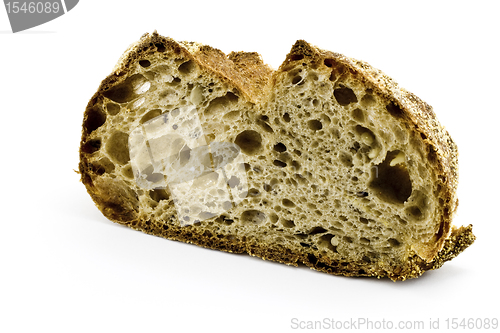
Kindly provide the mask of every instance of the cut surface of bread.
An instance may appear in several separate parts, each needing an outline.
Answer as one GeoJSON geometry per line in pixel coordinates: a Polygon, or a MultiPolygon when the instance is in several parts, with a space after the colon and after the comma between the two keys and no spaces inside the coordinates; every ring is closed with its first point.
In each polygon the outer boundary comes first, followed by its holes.
{"type": "Polygon", "coordinates": [[[291,265],[304,264],[314,269],[336,275],[389,277],[392,281],[419,277],[425,271],[437,268],[460,253],[474,241],[472,226],[456,228],[450,223],[458,205],[456,194],[458,175],[457,147],[447,132],[440,124],[430,106],[366,63],[320,49],[301,40],[297,41],[278,70],[273,70],[265,64],[257,53],[233,52],[227,55],[215,48],[195,43],[175,41],[154,33],[144,36],[127,50],[91,99],[84,114],[79,167],[83,184],[102,213],[111,220],[154,235],[229,252],[244,253],[291,265]]]}

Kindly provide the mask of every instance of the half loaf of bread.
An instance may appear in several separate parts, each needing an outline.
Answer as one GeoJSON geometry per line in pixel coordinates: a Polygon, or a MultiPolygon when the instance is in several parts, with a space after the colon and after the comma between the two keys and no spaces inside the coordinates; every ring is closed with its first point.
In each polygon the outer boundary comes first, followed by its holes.
{"type": "Polygon", "coordinates": [[[439,124],[430,106],[366,63],[317,48],[301,40],[297,41],[279,69],[275,71],[265,64],[257,53],[233,52],[228,55],[209,46],[162,37],[156,33],[145,35],[125,52],[111,74],[104,79],[84,112],[79,171],[83,182],[96,205],[110,220],[150,234],[229,252],[244,253],[291,265],[304,264],[316,270],[338,275],[388,277],[393,280],[403,280],[420,276],[424,271],[437,268],[460,253],[475,240],[471,226],[456,228],[451,223],[457,204],[457,148],[447,131],[439,124]]]}

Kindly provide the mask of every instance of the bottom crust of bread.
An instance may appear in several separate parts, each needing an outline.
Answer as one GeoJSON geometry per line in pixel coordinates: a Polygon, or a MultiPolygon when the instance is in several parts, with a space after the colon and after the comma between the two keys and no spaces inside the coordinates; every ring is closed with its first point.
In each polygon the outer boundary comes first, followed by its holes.
{"type": "Polygon", "coordinates": [[[374,269],[373,264],[367,265],[360,263],[345,261],[330,261],[325,257],[318,257],[305,251],[296,251],[278,244],[259,243],[245,236],[241,238],[231,235],[214,234],[207,230],[199,229],[195,226],[188,226],[180,227],[165,223],[162,228],[158,228],[147,221],[139,225],[135,222],[126,223],[114,221],[145,233],[169,239],[197,245],[211,249],[234,253],[246,253],[252,256],[293,266],[304,265],[312,269],[334,275],[354,277],[367,277],[388,278],[395,282],[420,277],[424,272],[440,268],[446,262],[456,257],[474,242],[476,238],[472,232],[472,225],[458,227],[453,227],[451,234],[446,240],[442,249],[432,261],[427,262],[416,254],[412,252],[407,260],[399,266],[385,266],[381,262],[378,269],[374,269]]]}

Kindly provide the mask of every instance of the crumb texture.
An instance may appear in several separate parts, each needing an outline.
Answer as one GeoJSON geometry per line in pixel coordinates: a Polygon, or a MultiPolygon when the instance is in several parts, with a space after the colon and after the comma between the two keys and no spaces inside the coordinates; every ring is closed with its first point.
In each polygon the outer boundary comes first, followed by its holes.
{"type": "Polygon", "coordinates": [[[124,54],[110,76],[104,80],[86,108],[80,152],[80,169],[83,183],[103,214],[112,220],[155,235],[231,252],[242,252],[293,265],[303,263],[315,269],[333,274],[387,277],[398,280],[414,277],[451,259],[450,248],[459,253],[474,241],[469,228],[466,237],[459,238],[455,229],[451,235],[451,220],[457,204],[456,195],[457,170],[456,147],[446,131],[439,125],[431,108],[367,64],[316,48],[301,40],[296,43],[280,68],[274,71],[264,64],[257,53],[233,52],[227,56],[217,49],[194,43],[178,43],[155,33],[145,35],[124,54]]]}

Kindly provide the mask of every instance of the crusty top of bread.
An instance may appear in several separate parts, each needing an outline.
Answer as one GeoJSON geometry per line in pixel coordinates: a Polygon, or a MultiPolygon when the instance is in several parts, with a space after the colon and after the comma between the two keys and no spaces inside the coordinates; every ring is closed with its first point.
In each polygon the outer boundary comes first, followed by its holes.
{"type": "MultiPolygon", "coordinates": [[[[302,40],[297,41],[278,70],[274,71],[264,63],[257,53],[233,52],[228,55],[210,46],[186,42],[178,43],[155,33],[145,35],[124,53],[112,72],[102,83],[88,105],[85,113],[80,153],[82,181],[99,208],[110,219],[143,231],[212,248],[236,252],[244,252],[289,264],[304,263],[313,268],[335,274],[354,275],[387,276],[396,281],[418,276],[426,270],[440,267],[444,261],[451,259],[473,242],[475,238],[470,228],[452,228],[451,221],[458,204],[456,193],[458,178],[457,147],[445,129],[438,122],[432,107],[401,87],[389,77],[366,63],[315,47],[302,40]],[[407,250],[398,252],[400,258],[388,266],[382,263],[353,262],[347,252],[338,258],[325,258],[309,244],[305,249],[259,240],[252,242],[245,240],[249,236],[231,228],[220,232],[227,238],[213,236],[221,228],[203,230],[203,222],[196,232],[193,226],[185,227],[177,226],[170,220],[154,220],[149,209],[145,209],[140,190],[129,180],[114,176],[109,157],[100,156],[101,145],[105,145],[108,152],[117,144],[106,142],[106,135],[98,131],[113,131],[104,125],[110,113],[105,104],[113,100],[109,92],[114,91],[141,68],[140,62],[161,64],[163,54],[167,58],[183,59],[179,63],[193,65],[200,77],[207,76],[235,96],[235,109],[248,108],[252,112],[245,124],[251,125],[266,122],[263,128],[269,127],[269,140],[279,138],[268,123],[266,111],[282,104],[292,105],[294,99],[287,95],[289,76],[292,89],[303,83],[302,68],[318,81],[317,76],[327,73],[329,82],[339,94],[332,99],[338,101],[342,110],[347,109],[353,97],[357,102],[361,95],[353,86],[356,93],[354,97],[347,96],[346,103],[341,102],[346,82],[366,89],[366,95],[375,96],[378,104],[382,103],[393,121],[406,132],[405,140],[415,146],[415,160],[426,162],[422,168],[431,170],[422,173],[433,179],[414,180],[414,173],[419,168],[408,161],[406,175],[410,172],[413,187],[396,206],[405,211],[414,210],[420,215],[422,206],[407,204],[408,200],[420,201],[420,205],[433,201],[432,212],[423,214],[433,217],[434,221],[426,221],[426,231],[418,230],[407,236],[407,250]],[[426,194],[412,194],[430,187],[425,182],[435,182],[426,194]]],[[[327,232],[327,224],[321,224],[308,235],[320,243],[327,239],[329,250],[336,235],[327,232]]],[[[385,206],[393,203],[384,202],[384,185],[380,185],[372,179],[368,191],[385,206]]],[[[387,149],[387,156],[371,156],[374,166],[392,166],[393,152],[387,149]]],[[[357,125],[358,134],[368,133],[377,137],[379,133],[363,122],[357,125]]],[[[198,106],[200,110],[210,105],[210,98],[203,89],[205,103],[198,106]]],[[[238,141],[234,136],[214,135],[218,139],[238,141]]],[[[249,211],[258,211],[250,201],[242,205],[249,211]]],[[[190,78],[189,84],[205,87],[203,82],[190,78]]],[[[271,220],[277,215],[266,210],[262,215],[271,220]]],[[[122,132],[128,136],[131,128],[124,126],[122,132]]],[[[300,226],[292,224],[296,236],[300,226]]],[[[404,241],[389,239],[398,246],[404,241]]],[[[276,129],[284,125],[275,119],[276,129]]],[[[217,118],[223,123],[224,110],[217,118]]],[[[380,141],[381,150],[388,145],[380,141]]],[[[222,220],[236,220],[231,216],[222,220]]],[[[127,164],[127,155],[122,164],[127,164]]],[[[133,119],[136,114],[128,113],[133,119]]],[[[242,229],[247,233],[252,230],[242,229]]]]}

